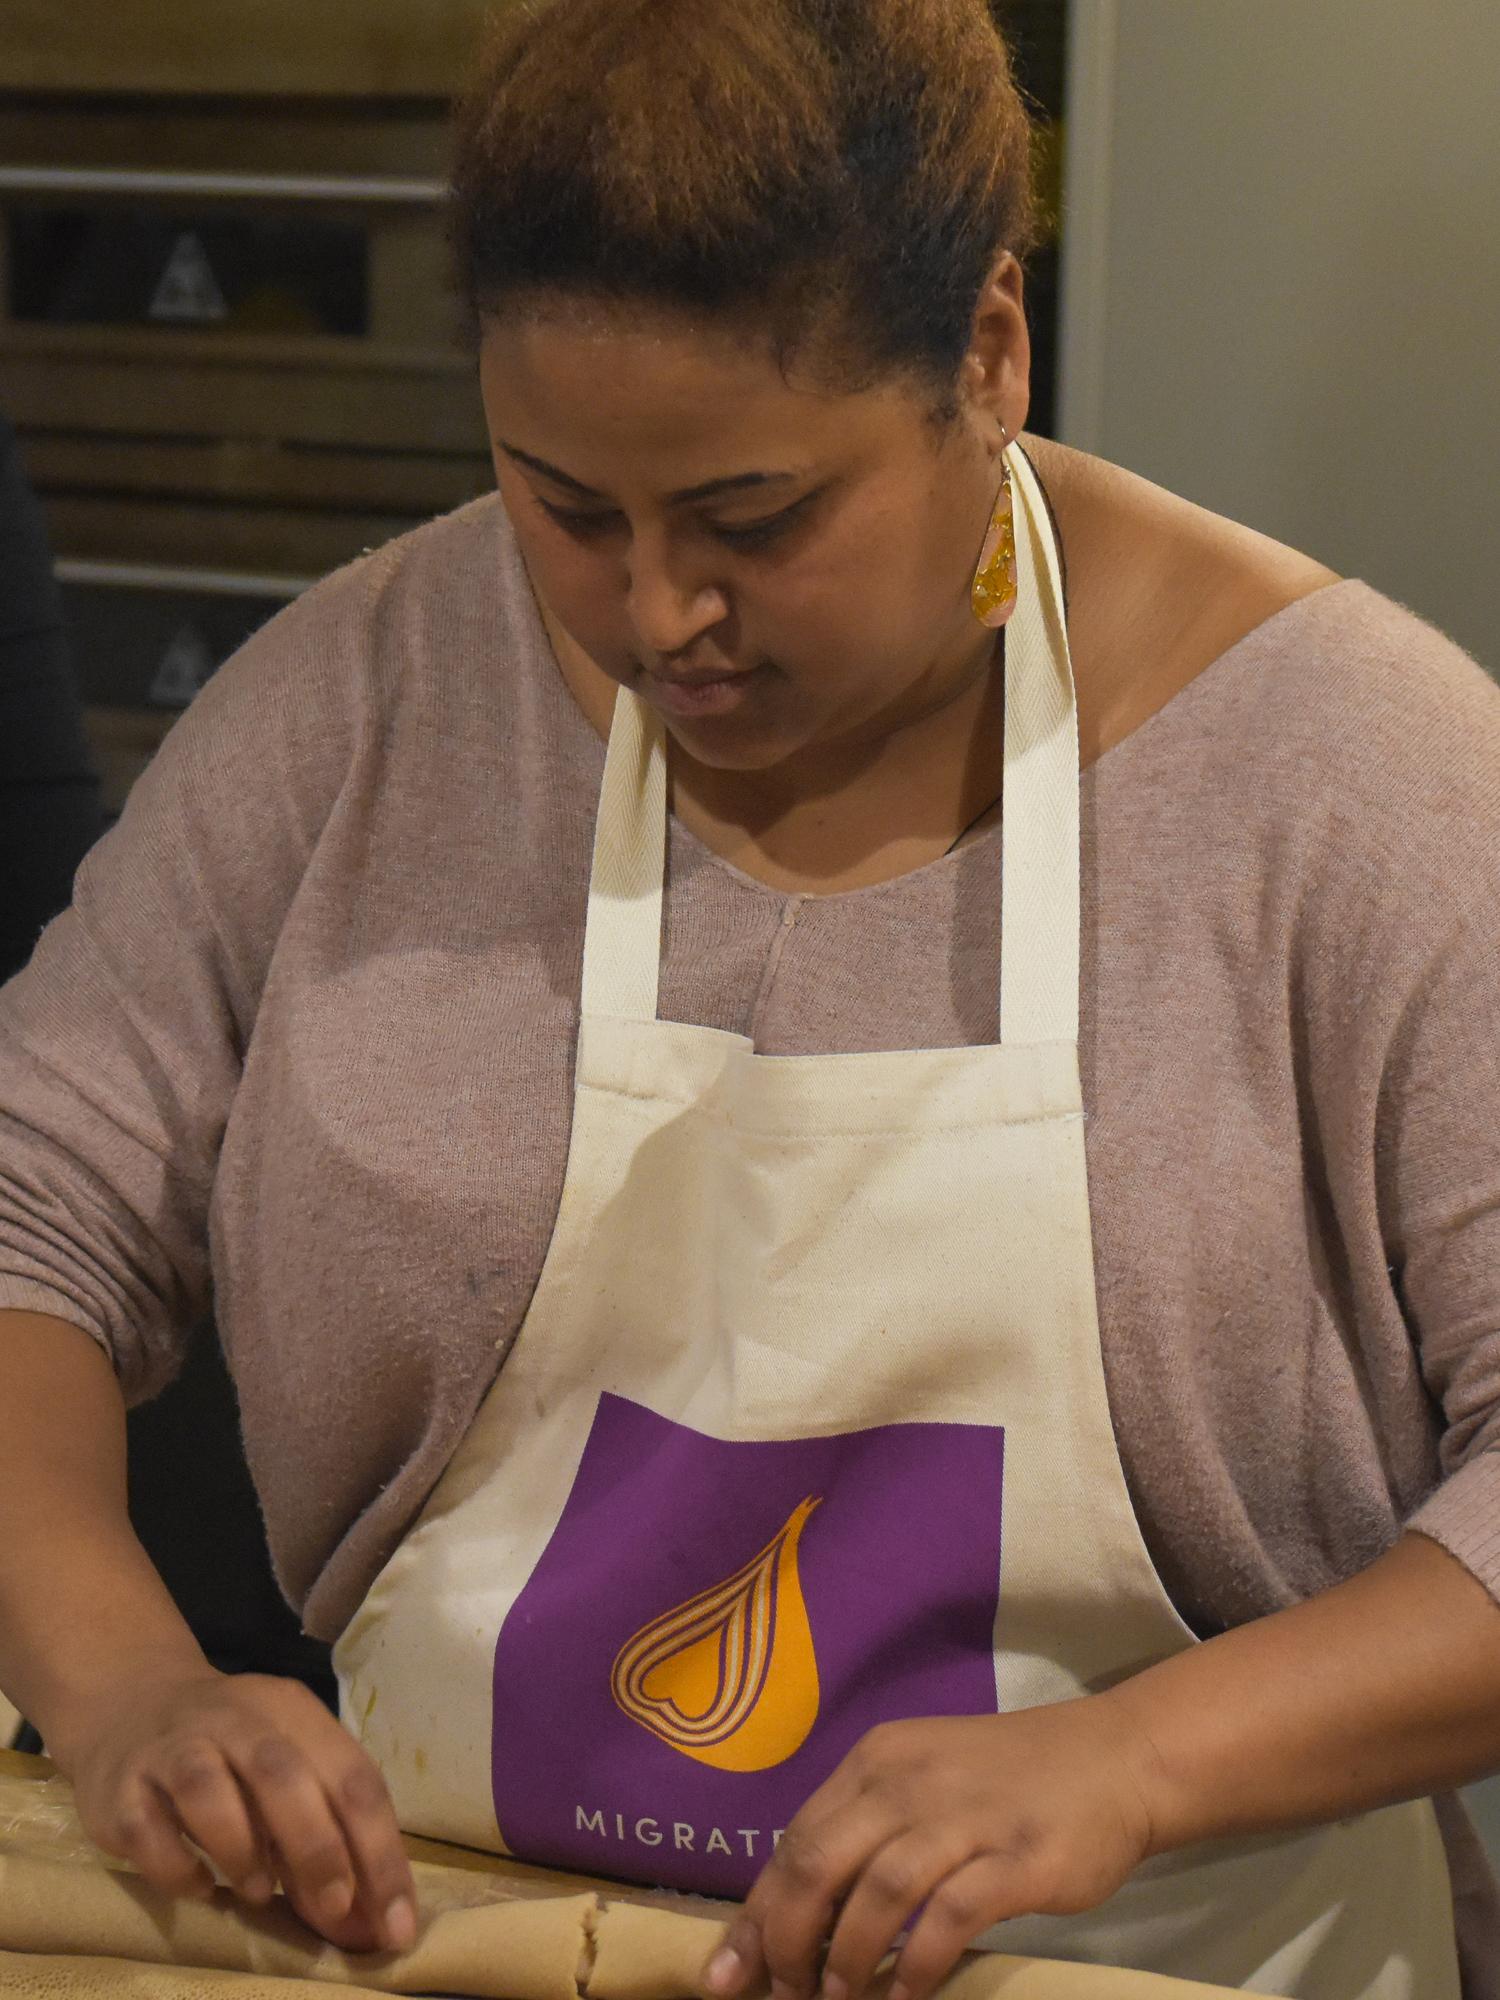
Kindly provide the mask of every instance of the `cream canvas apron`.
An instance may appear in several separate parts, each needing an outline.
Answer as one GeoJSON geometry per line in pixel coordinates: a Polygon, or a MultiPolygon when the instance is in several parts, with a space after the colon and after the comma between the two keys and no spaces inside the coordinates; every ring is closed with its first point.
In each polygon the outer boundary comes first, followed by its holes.
{"type": "MultiPolygon", "coordinates": [[[[1030,463],[1014,450],[1021,601],[1008,634],[1000,1041],[991,1047],[767,1059],[742,1036],[657,1020],[667,810],[666,739],[648,708],[620,694],[604,779],[589,907],[573,1134],[557,1227],[523,1331],[436,1491],[335,1649],[345,1719],[384,1770],[405,1828],[548,1864],[716,1895],[743,1896],[801,1804],[873,1725],[902,1718],[1015,1710],[1100,1689],[1195,1643],[1160,1586],[1134,1516],[1111,1425],[1097,1322],[1079,1065],[1080,879],[1078,731],[1056,549],[1030,463]]],[[[1005,1923],[985,1940],[997,1949],[1127,1966],[1306,2000],[1458,2000],[1449,1878],[1433,1812],[1424,1801],[1315,1831],[1160,1857],[1093,1915],[1005,1923]]]]}

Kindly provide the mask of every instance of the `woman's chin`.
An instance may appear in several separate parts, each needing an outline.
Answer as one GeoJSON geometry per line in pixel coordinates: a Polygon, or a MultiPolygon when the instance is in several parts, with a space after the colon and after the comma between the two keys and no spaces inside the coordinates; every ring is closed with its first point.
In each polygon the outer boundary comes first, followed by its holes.
{"type": "Polygon", "coordinates": [[[776,768],[807,746],[803,733],[789,731],[784,720],[770,715],[753,697],[721,713],[684,714],[650,701],[650,693],[643,687],[642,694],[656,710],[674,743],[698,764],[708,769],[749,774],[776,768]]]}

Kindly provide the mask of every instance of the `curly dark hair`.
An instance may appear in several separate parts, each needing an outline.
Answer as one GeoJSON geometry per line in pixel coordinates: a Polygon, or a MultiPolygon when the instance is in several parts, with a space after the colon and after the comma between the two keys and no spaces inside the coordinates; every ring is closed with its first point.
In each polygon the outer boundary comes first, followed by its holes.
{"type": "Polygon", "coordinates": [[[451,235],[473,331],[509,307],[557,294],[608,302],[644,301],[730,319],[768,337],[784,371],[804,346],[866,386],[902,374],[925,380],[949,416],[978,298],[1000,252],[1027,256],[1038,237],[1029,122],[1005,41],[985,0],[524,0],[501,16],[475,85],[458,108],[451,235]]]}

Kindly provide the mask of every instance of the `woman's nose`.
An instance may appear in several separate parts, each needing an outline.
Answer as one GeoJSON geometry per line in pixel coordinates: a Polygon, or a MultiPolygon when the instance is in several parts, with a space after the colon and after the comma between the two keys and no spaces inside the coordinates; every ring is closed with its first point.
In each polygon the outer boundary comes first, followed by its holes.
{"type": "Polygon", "coordinates": [[[672,566],[659,557],[637,553],[631,561],[628,608],[643,650],[661,657],[671,657],[687,651],[693,643],[725,619],[729,605],[721,588],[700,573],[672,566]]]}

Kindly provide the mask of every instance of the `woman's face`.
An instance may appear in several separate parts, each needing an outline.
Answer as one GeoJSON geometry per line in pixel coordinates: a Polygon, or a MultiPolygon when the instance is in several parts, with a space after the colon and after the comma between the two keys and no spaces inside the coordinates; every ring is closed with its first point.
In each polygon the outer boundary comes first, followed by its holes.
{"type": "Polygon", "coordinates": [[[544,608],[600,672],[646,698],[692,758],[716,770],[763,771],[805,753],[875,744],[957,699],[993,662],[996,640],[974,620],[970,590],[1000,482],[1001,421],[1014,433],[1025,418],[1025,327],[1017,280],[1002,360],[969,358],[961,420],[939,436],[916,389],[901,383],[847,395],[781,374],[766,348],[650,307],[601,310],[566,305],[489,325],[480,367],[501,492],[544,608]]]}

